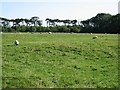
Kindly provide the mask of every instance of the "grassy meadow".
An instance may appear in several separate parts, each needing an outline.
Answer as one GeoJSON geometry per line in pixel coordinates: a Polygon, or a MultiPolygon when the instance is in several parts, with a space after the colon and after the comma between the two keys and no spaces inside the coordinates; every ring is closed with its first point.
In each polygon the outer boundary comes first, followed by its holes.
{"type": "Polygon", "coordinates": [[[52,33],[54,34],[42,33],[43,34],[37,33],[32,34],[30,33],[3,33],[2,36],[2,88],[117,88],[118,86],[118,35],[116,34],[80,34],[72,33],[74,34],[66,33],[52,33]],[[16,39],[21,43],[17,46],[14,45],[14,42],[16,39]],[[98,38],[94,39],[91,38],[94,36],[98,36],[98,38]]]}

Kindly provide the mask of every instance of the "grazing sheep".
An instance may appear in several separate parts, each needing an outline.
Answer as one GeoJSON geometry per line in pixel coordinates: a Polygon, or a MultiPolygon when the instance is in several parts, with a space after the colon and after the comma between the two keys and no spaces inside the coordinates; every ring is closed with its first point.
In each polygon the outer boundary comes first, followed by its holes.
{"type": "Polygon", "coordinates": [[[15,40],[15,45],[19,45],[19,41],[17,40],[15,40]]]}
{"type": "Polygon", "coordinates": [[[52,34],[52,32],[48,32],[48,34],[52,34]]]}
{"type": "Polygon", "coordinates": [[[92,34],[91,32],[90,34],[92,34]]]}
{"type": "Polygon", "coordinates": [[[93,40],[94,39],[98,38],[98,36],[93,36],[93,40]]]}
{"type": "Polygon", "coordinates": [[[2,31],[1,34],[3,33],[2,31]]]}

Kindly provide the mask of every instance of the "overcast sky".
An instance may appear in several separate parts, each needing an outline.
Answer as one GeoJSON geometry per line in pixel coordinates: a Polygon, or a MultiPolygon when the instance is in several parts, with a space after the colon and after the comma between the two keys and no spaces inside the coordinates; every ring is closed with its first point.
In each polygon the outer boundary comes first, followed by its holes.
{"type": "Polygon", "coordinates": [[[15,18],[31,18],[33,16],[37,16],[42,20],[44,21],[46,18],[57,19],[71,19],[84,20],[92,17],[98,14],[99,13],[109,13],[113,15],[117,14],[118,12],[118,1],[120,0],[0,0],[0,8],[1,8],[0,12],[0,16],[3,17],[10,18],[8,19],[15,18]]]}

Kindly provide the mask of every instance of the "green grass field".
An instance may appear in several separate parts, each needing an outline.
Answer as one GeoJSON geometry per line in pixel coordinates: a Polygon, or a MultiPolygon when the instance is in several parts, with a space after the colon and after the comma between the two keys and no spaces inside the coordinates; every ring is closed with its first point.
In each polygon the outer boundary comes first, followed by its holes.
{"type": "Polygon", "coordinates": [[[118,86],[118,35],[116,34],[77,34],[57,33],[49,34],[45,33],[41,34],[37,33],[33,34],[27,33],[3,33],[2,36],[2,87],[5,88],[117,88],[118,86]],[[21,43],[17,46],[14,45],[14,42],[16,39],[21,43]],[[92,39],[93,36],[98,36],[98,38],[96,39],[92,39]]]}

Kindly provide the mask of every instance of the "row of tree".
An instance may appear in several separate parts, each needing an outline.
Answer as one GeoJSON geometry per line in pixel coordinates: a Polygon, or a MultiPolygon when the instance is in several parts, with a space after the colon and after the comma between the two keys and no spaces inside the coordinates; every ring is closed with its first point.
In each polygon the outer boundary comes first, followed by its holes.
{"type": "Polygon", "coordinates": [[[20,26],[10,27],[6,27],[2,28],[2,31],[7,32],[60,32],[71,33],[69,32],[79,33],[80,31],[80,26],[76,25],[78,26],[67,26],[63,25],[61,26],[57,26],[51,27],[53,26],[48,27],[38,26],[20,26]]]}
{"type": "Polygon", "coordinates": [[[8,27],[17,26],[41,26],[42,24],[42,20],[39,20],[39,17],[38,17],[34,16],[36,17],[31,17],[31,19],[24,19],[22,18],[18,19],[20,18],[14,19],[9,19],[0,17],[0,25],[4,27],[8,27]]]}
{"type": "Polygon", "coordinates": [[[45,20],[47,24],[47,27],[43,26],[42,25],[42,20],[38,19],[40,18],[36,16],[35,17],[31,17],[31,19],[22,19],[24,18],[18,19],[20,18],[14,19],[9,19],[0,17],[0,27],[1,27],[3,32],[50,32],[48,31],[55,32],[67,32],[84,33],[119,33],[120,27],[120,14],[114,15],[112,15],[104,13],[100,13],[96,15],[96,16],[86,20],[84,20],[80,22],[76,20],[71,20],[65,19],[67,20],[54,19],[50,19],[48,18],[45,20]]]}
{"type": "MultiPolygon", "coordinates": [[[[3,26],[8,26],[6,27],[15,26],[41,26],[42,24],[42,20],[39,20],[39,17],[35,16],[33,17],[30,18],[32,19],[24,19],[22,18],[18,19],[20,18],[14,19],[9,19],[0,17],[0,25],[3,26]]],[[[62,24],[67,25],[73,24],[71,25],[76,25],[77,21],[78,20],[71,20],[65,19],[67,20],[52,19],[47,18],[45,21],[47,22],[47,26],[57,26],[59,22],[60,23],[64,23],[62,24]]]]}
{"type": "Polygon", "coordinates": [[[47,21],[47,26],[57,26],[61,24],[59,23],[63,23],[66,27],[66,25],[76,25],[77,24],[77,20],[71,20],[65,19],[67,20],[54,19],[50,19],[48,18],[44,21],[47,21]]]}
{"type": "Polygon", "coordinates": [[[119,33],[120,29],[120,14],[114,15],[107,14],[103,13],[99,13],[101,14],[98,14],[94,17],[90,18],[92,19],[86,19],[88,20],[81,21],[82,24],[81,28],[82,26],[82,31],[80,31],[85,33],[86,32],[90,33],[88,32],[97,33],[119,33]]]}

